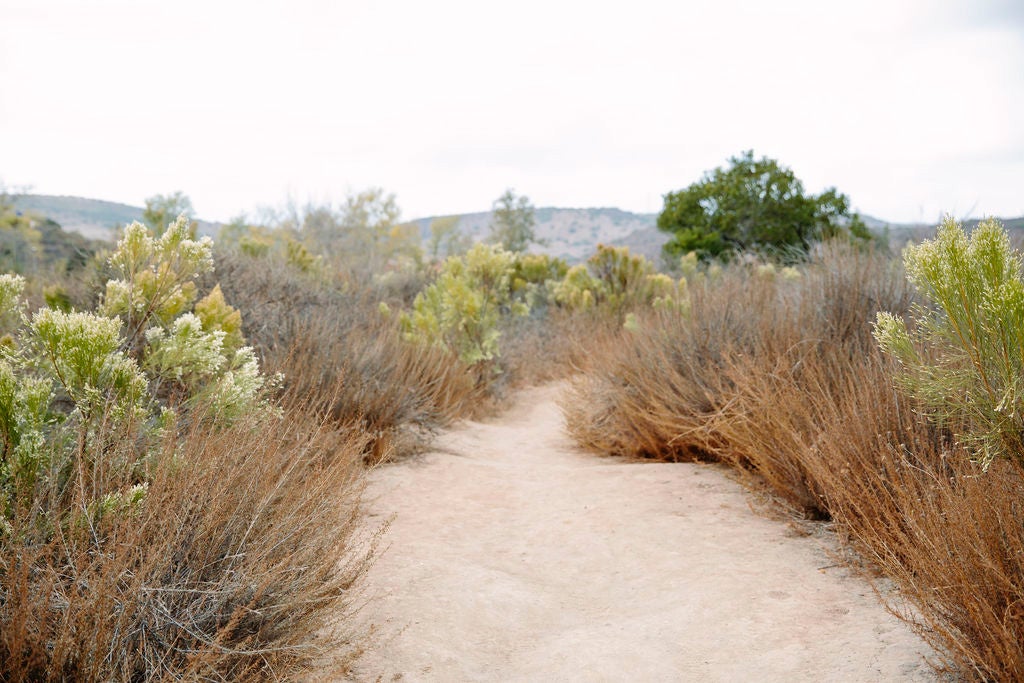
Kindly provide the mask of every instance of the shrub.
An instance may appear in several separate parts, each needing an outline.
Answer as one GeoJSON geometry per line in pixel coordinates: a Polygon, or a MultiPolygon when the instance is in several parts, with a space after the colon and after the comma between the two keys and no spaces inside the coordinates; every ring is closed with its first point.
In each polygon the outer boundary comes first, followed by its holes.
{"type": "Polygon", "coordinates": [[[258,681],[297,677],[315,668],[321,674],[344,667],[358,648],[357,635],[346,630],[346,617],[355,610],[348,589],[366,567],[367,552],[354,549],[363,440],[359,432],[329,430],[311,414],[297,409],[281,419],[265,413],[249,413],[226,429],[211,428],[209,420],[199,420],[184,434],[169,432],[146,464],[146,484],[139,484],[133,469],[102,468],[102,462],[135,460],[135,444],[100,432],[94,441],[104,443],[102,450],[87,450],[85,459],[97,465],[90,478],[93,501],[85,518],[79,506],[53,506],[63,495],[60,479],[46,476],[37,483],[0,532],[0,680],[209,680],[258,681]]]}
{"type": "Polygon", "coordinates": [[[520,252],[516,254],[513,266],[512,285],[513,293],[527,302],[532,310],[536,308],[546,306],[552,298],[551,289],[555,283],[565,277],[569,267],[564,260],[545,254],[529,254],[520,252]]]}
{"type": "Polygon", "coordinates": [[[553,287],[553,297],[556,302],[571,310],[582,311],[597,309],[620,319],[633,309],[649,305],[660,307],[678,306],[685,310],[689,304],[686,278],[675,283],[669,276],[655,272],[654,266],[644,256],[630,254],[628,248],[598,245],[596,252],[583,264],[570,268],[563,279],[553,287]]]}
{"type": "Polygon", "coordinates": [[[447,348],[467,365],[477,367],[482,380],[495,368],[493,362],[499,353],[498,341],[501,335],[498,324],[502,317],[512,315],[526,315],[530,306],[513,292],[512,281],[516,256],[498,246],[477,244],[462,257],[451,257],[445,261],[437,280],[416,297],[412,312],[403,314],[401,319],[406,336],[409,340],[447,348]]]}
{"type": "Polygon", "coordinates": [[[1024,673],[1024,528],[1019,521],[1024,485],[1021,470],[1005,457],[993,461],[987,474],[943,428],[918,415],[928,405],[892,386],[897,363],[878,348],[869,325],[879,308],[905,315],[911,309],[912,289],[896,265],[870,253],[828,246],[812,251],[812,261],[795,281],[729,266],[713,288],[699,282],[693,286],[693,313],[688,319],[675,315],[638,316],[639,333],[620,332],[611,342],[594,349],[584,375],[574,380],[563,404],[571,431],[581,444],[616,453],[671,459],[711,457],[733,465],[747,485],[770,492],[796,517],[832,519],[832,527],[901,589],[889,606],[937,649],[938,663],[969,680],[1019,680],[1024,673]]]}
{"type": "Polygon", "coordinates": [[[129,227],[110,260],[114,274],[99,313],[41,308],[29,317],[21,300],[24,279],[0,275],[0,321],[6,334],[0,355],[0,680],[140,680],[159,679],[263,680],[295,675],[323,658],[345,657],[352,649],[339,621],[348,605],[346,589],[365,567],[366,552],[352,551],[362,454],[368,439],[360,428],[326,424],[310,405],[293,400],[283,416],[264,402],[264,384],[253,349],[242,345],[240,313],[228,305],[217,287],[194,307],[197,279],[213,267],[210,242],[191,239],[181,218],[156,239],[138,224],[129,227]]]}
{"type": "Polygon", "coordinates": [[[333,281],[325,274],[313,276],[294,269],[274,255],[258,260],[228,249],[217,253],[217,270],[226,296],[246,312],[246,332],[270,371],[284,373],[282,402],[312,402],[327,414],[336,425],[360,424],[372,437],[367,446],[367,457],[375,461],[385,457],[399,457],[422,447],[431,433],[474,405],[468,398],[474,384],[466,367],[446,349],[405,341],[396,318],[382,314],[376,291],[355,291],[340,278],[333,281]]]}
{"type": "Polygon", "coordinates": [[[31,493],[34,482],[48,473],[71,485],[85,509],[95,501],[89,489],[87,457],[108,447],[99,438],[141,443],[139,454],[121,465],[129,469],[148,455],[145,442],[177,419],[187,420],[192,409],[201,408],[202,417],[223,423],[265,405],[259,395],[265,383],[252,348],[241,346],[240,316],[216,289],[200,303],[201,318],[188,310],[195,296],[194,278],[212,267],[211,244],[188,237],[188,223],[181,217],[156,240],[139,223],[129,226],[109,262],[122,278],[108,281],[101,313],[40,308],[29,319],[20,300],[25,280],[9,274],[0,276],[0,316],[9,335],[0,355],[0,433],[3,459],[0,469],[0,516],[12,514],[31,493]]]}
{"type": "Polygon", "coordinates": [[[912,311],[913,325],[912,332],[902,318],[889,313],[878,313],[874,334],[882,348],[899,360],[904,371],[899,375],[903,385],[917,398],[932,418],[956,431],[958,438],[985,467],[998,457],[1009,458],[1024,468],[1024,280],[1020,255],[1011,249],[1009,237],[997,221],[982,221],[968,238],[954,219],[946,218],[934,239],[907,248],[903,254],[908,277],[931,307],[918,306],[912,311]]]}

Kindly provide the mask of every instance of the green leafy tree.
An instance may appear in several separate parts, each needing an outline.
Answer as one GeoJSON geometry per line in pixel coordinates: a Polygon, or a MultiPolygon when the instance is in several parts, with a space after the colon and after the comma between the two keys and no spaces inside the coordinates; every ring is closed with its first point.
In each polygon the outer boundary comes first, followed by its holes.
{"type": "Polygon", "coordinates": [[[162,195],[158,194],[145,199],[145,206],[142,217],[142,222],[158,236],[162,233],[183,214],[189,221],[193,236],[198,225],[194,222],[194,209],[190,199],[183,193],[179,191],[169,195],[162,195]]]}
{"type": "Polygon", "coordinates": [[[929,306],[917,306],[912,310],[913,325],[909,327],[901,317],[879,312],[873,333],[881,347],[899,361],[903,369],[898,379],[933,419],[951,429],[985,466],[997,457],[1007,458],[1024,469],[1024,272],[1021,255],[1011,249],[1008,235],[996,220],[983,221],[968,237],[954,220],[946,217],[934,239],[906,249],[904,256],[907,276],[929,306]]]}
{"type": "Polygon", "coordinates": [[[514,253],[523,252],[532,244],[543,244],[543,240],[537,238],[535,232],[536,221],[534,208],[526,196],[517,196],[512,189],[508,190],[494,202],[490,227],[490,241],[501,246],[506,250],[514,253]]]}
{"type": "Polygon", "coordinates": [[[805,252],[814,242],[832,237],[843,236],[862,241],[871,240],[871,235],[857,215],[850,213],[848,198],[831,187],[818,195],[805,195],[803,185],[790,169],[767,157],[755,159],[752,151],[747,151],[731,159],[729,168],[718,168],[705,174],[701,180],[680,191],[667,193],[664,200],[664,207],[657,220],[658,229],[673,235],[664,248],[669,256],[679,256],[694,251],[701,258],[726,257],[734,252],[763,251],[785,254],[795,251],[805,252]]]}

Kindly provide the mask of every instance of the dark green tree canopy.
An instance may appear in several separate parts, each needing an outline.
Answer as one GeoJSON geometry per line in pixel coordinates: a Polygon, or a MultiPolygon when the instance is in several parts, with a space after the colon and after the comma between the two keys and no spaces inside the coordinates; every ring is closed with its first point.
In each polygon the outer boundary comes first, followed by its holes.
{"type": "Polygon", "coordinates": [[[805,196],[803,185],[790,169],[767,157],[755,159],[752,150],[730,159],[730,166],[706,172],[701,180],[680,191],[668,193],[664,199],[664,207],[657,221],[658,229],[673,234],[664,251],[672,256],[694,251],[702,258],[726,257],[735,252],[753,251],[791,253],[795,250],[806,251],[815,241],[843,235],[860,240],[868,240],[872,237],[858,216],[850,214],[848,198],[831,187],[818,195],[805,196]]]}

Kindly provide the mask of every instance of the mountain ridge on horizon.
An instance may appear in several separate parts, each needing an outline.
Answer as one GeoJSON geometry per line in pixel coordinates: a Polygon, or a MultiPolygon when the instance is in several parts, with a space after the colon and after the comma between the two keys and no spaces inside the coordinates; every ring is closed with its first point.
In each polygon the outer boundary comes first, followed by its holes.
{"type": "MultiPolygon", "coordinates": [[[[662,246],[669,237],[656,228],[657,213],[637,213],[614,207],[535,207],[536,235],[547,243],[543,247],[535,246],[532,251],[544,252],[573,261],[581,261],[591,254],[599,243],[629,247],[631,251],[656,261],[660,258],[662,246]]],[[[66,229],[94,239],[112,239],[114,227],[142,219],[143,208],[118,202],[65,195],[20,194],[10,197],[16,208],[35,212],[53,220],[66,229]]],[[[478,212],[421,217],[405,222],[417,224],[424,239],[430,236],[429,225],[434,219],[451,216],[458,217],[460,231],[477,242],[487,238],[492,211],[484,210],[478,212]]],[[[879,232],[887,230],[894,242],[899,243],[911,238],[926,236],[936,224],[918,223],[894,223],[863,215],[863,219],[870,229],[879,232]]],[[[1024,232],[1024,217],[1001,220],[1009,231],[1024,232]]],[[[200,233],[215,236],[222,223],[200,220],[200,233]]],[[[967,226],[977,224],[976,218],[962,221],[967,226]]]]}

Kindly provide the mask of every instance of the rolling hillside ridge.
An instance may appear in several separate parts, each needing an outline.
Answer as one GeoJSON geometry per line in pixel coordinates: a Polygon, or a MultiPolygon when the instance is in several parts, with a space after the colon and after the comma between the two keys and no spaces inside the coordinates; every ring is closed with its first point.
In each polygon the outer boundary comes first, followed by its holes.
{"type": "MultiPolygon", "coordinates": [[[[576,263],[585,259],[599,243],[629,247],[631,251],[657,261],[668,236],[656,229],[656,214],[639,214],[615,208],[572,208],[542,207],[535,210],[537,236],[545,241],[543,246],[534,245],[531,251],[546,252],[576,263]]],[[[32,211],[58,222],[64,229],[95,239],[111,239],[116,227],[141,219],[143,208],[114,202],[69,196],[24,194],[13,197],[14,204],[19,210],[32,211]]],[[[869,229],[880,232],[887,230],[893,245],[929,236],[935,225],[890,223],[868,216],[862,216],[869,229]]],[[[460,231],[481,242],[488,236],[491,212],[486,211],[458,215],[460,231]]],[[[1001,220],[1011,234],[1024,233],[1024,217],[1001,220]]],[[[199,220],[201,234],[216,236],[220,223],[199,220]]],[[[425,240],[429,235],[429,226],[434,217],[414,219],[425,240]]],[[[972,228],[978,220],[967,220],[964,227],[972,228]]]]}

